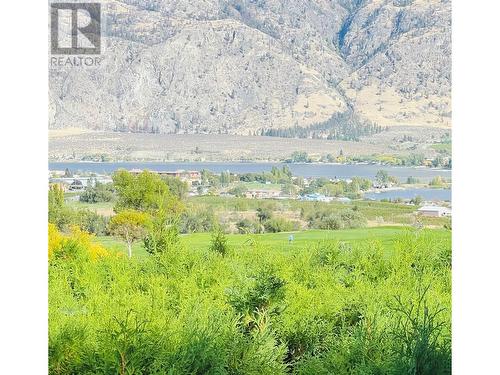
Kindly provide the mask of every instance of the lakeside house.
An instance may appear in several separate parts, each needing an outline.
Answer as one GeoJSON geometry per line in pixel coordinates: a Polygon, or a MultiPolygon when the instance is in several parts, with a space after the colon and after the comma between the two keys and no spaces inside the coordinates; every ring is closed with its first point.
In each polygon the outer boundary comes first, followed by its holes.
{"type": "Polygon", "coordinates": [[[112,183],[111,177],[107,176],[101,176],[81,177],[77,175],[72,176],[74,177],[65,177],[49,178],[49,184],[55,184],[59,186],[63,191],[82,191],[88,186],[94,186],[96,182],[103,184],[107,184],[112,183]]]}
{"type": "Polygon", "coordinates": [[[268,189],[253,189],[246,192],[245,191],[245,196],[246,198],[257,199],[270,199],[277,198],[280,196],[281,192],[280,190],[268,189]]]}
{"type": "Polygon", "coordinates": [[[72,183],[69,186],[69,191],[75,191],[73,192],[83,191],[88,184],[86,184],[84,185],[82,181],[78,179],[74,179],[72,183]]]}
{"type": "Polygon", "coordinates": [[[417,210],[418,214],[429,217],[444,217],[451,216],[451,209],[447,207],[441,206],[423,206],[417,210]]]}
{"type": "Polygon", "coordinates": [[[330,202],[333,201],[334,198],[325,196],[325,195],[317,193],[310,193],[312,194],[307,194],[300,197],[299,196],[299,200],[306,201],[326,202],[330,202]]]}

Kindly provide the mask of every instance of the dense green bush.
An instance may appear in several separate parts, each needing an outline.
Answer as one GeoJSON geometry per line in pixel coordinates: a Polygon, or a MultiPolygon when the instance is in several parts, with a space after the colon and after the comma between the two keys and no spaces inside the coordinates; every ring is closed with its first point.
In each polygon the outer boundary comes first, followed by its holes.
{"type": "Polygon", "coordinates": [[[246,192],[248,191],[248,188],[243,184],[238,184],[229,190],[228,193],[229,193],[237,197],[244,197],[246,192]]]}
{"type": "Polygon", "coordinates": [[[292,231],[300,229],[298,223],[290,221],[284,218],[279,217],[275,217],[265,221],[263,224],[266,232],[270,233],[274,233],[292,231]]]}
{"type": "Polygon", "coordinates": [[[191,210],[187,210],[181,215],[180,222],[180,233],[191,233],[208,232],[212,230],[216,221],[214,213],[210,210],[198,209],[191,210]]]}
{"type": "Polygon", "coordinates": [[[49,260],[49,373],[54,374],[221,374],[420,374],[450,374],[451,290],[450,239],[435,236],[432,231],[409,231],[390,245],[375,240],[356,243],[328,241],[285,250],[255,241],[233,248],[222,256],[209,249],[197,251],[178,245],[175,251],[169,251],[141,260],[112,255],[92,258],[82,254],[85,243],[75,241],[58,242],[56,255],[49,260]]]}
{"type": "Polygon", "coordinates": [[[351,209],[346,209],[336,210],[325,207],[318,209],[308,211],[304,210],[302,212],[302,217],[308,221],[310,228],[333,230],[365,227],[366,223],[366,218],[355,207],[351,209]]]}
{"type": "Polygon", "coordinates": [[[168,187],[170,192],[179,199],[184,199],[186,198],[189,191],[189,187],[187,183],[175,177],[166,176],[161,178],[164,180],[168,187]]]}
{"type": "Polygon", "coordinates": [[[179,230],[176,224],[170,225],[165,225],[159,228],[154,228],[147,233],[143,240],[144,247],[148,253],[153,255],[165,252],[171,250],[175,250],[179,243],[179,230]]]}
{"type": "Polygon", "coordinates": [[[114,198],[114,188],[112,184],[104,184],[97,182],[93,185],[89,181],[89,184],[81,194],[79,198],[80,202],[90,203],[109,202],[114,198]]]}
{"type": "Polygon", "coordinates": [[[216,226],[213,230],[209,248],[210,251],[216,253],[220,255],[226,255],[226,252],[227,254],[229,248],[227,242],[227,238],[223,230],[220,226],[216,226]]]}
{"type": "Polygon", "coordinates": [[[98,214],[96,212],[86,209],[84,210],[75,210],[73,214],[74,215],[71,224],[77,225],[81,229],[86,232],[97,235],[102,235],[106,234],[109,218],[98,214]]]}

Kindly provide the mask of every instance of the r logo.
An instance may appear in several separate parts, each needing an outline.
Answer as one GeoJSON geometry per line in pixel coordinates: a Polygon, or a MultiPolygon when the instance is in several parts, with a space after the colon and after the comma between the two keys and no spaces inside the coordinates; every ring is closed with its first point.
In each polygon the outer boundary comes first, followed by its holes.
{"type": "Polygon", "coordinates": [[[101,3],[51,3],[51,50],[52,54],[74,55],[81,54],[93,55],[101,53],[101,3]]]}

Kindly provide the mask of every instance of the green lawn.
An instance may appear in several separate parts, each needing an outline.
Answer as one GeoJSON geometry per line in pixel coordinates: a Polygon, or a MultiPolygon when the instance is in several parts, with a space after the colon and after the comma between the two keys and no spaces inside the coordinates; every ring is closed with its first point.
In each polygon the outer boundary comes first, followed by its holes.
{"type": "Polygon", "coordinates": [[[94,211],[101,214],[110,213],[112,212],[115,202],[108,202],[88,203],[84,203],[84,202],[68,200],[67,202],[66,200],[66,205],[72,208],[77,209],[88,209],[92,211],[94,211]]]}
{"type": "MultiPolygon", "coordinates": [[[[228,245],[234,250],[249,248],[257,244],[274,250],[283,251],[302,249],[312,246],[322,241],[341,241],[352,242],[376,240],[381,242],[384,248],[388,251],[392,250],[393,242],[403,233],[408,230],[407,227],[383,227],[352,229],[331,231],[325,230],[311,230],[295,232],[270,233],[255,235],[251,235],[231,234],[227,235],[228,245]],[[293,233],[294,239],[292,243],[289,243],[288,239],[291,233],[293,233]]],[[[206,250],[209,246],[211,237],[211,233],[197,233],[193,234],[181,235],[181,243],[192,249],[201,250],[206,250]]],[[[126,248],[124,243],[111,237],[97,237],[98,241],[106,247],[121,251],[126,252],[126,248]]],[[[139,258],[147,256],[147,253],[143,247],[141,241],[133,245],[133,254],[139,258]]],[[[431,230],[435,236],[443,239],[450,238],[452,232],[442,229],[431,230]]]]}

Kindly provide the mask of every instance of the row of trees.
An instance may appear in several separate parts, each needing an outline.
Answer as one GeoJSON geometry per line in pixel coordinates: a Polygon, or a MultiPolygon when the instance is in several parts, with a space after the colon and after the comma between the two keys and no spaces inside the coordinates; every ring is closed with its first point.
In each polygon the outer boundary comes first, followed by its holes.
{"type": "Polygon", "coordinates": [[[272,167],[270,172],[254,173],[247,173],[239,175],[239,181],[244,182],[276,183],[280,184],[291,183],[293,175],[289,167],[285,165],[281,168],[274,166],[272,167]]]}
{"type": "Polygon", "coordinates": [[[219,174],[216,174],[207,170],[201,170],[201,184],[205,186],[218,187],[222,187],[230,185],[231,183],[238,182],[283,183],[291,182],[293,176],[291,170],[286,165],[281,168],[273,166],[269,172],[253,173],[234,174],[227,171],[223,171],[219,174]]]}
{"type": "Polygon", "coordinates": [[[270,129],[262,129],[261,135],[286,138],[313,138],[335,140],[345,140],[358,141],[361,137],[379,133],[388,129],[369,121],[364,121],[351,112],[335,113],[327,120],[323,122],[317,123],[307,126],[295,126],[290,128],[270,129]]]}
{"type": "Polygon", "coordinates": [[[369,190],[373,184],[371,180],[365,178],[353,177],[350,181],[340,180],[333,181],[326,178],[317,178],[311,181],[308,187],[302,187],[299,193],[301,194],[320,193],[330,197],[353,196],[359,195],[361,192],[369,190]]]}

